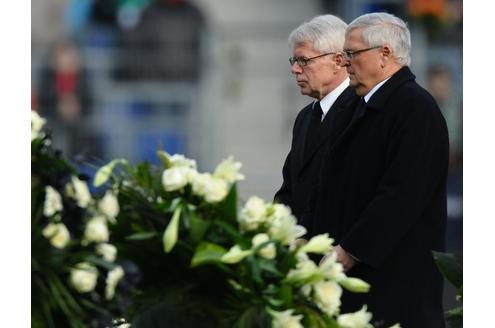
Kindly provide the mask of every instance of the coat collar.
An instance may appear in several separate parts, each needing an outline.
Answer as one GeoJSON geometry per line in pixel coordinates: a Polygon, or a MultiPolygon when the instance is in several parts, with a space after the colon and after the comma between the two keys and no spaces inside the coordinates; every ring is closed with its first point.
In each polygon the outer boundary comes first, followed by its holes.
{"type": "Polygon", "coordinates": [[[399,86],[408,81],[414,80],[416,77],[407,66],[404,66],[391,76],[388,81],[381,86],[370,98],[366,105],[367,109],[379,110],[384,107],[385,103],[389,99],[391,95],[399,86]]]}

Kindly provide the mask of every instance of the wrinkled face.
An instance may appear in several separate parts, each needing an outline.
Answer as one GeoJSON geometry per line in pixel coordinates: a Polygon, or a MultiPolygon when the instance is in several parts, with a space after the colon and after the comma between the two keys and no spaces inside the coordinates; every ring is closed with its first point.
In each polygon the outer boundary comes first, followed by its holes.
{"type": "MultiPolygon", "coordinates": [[[[383,61],[381,50],[381,48],[375,48],[355,54],[352,58],[348,58],[344,60],[344,65],[346,67],[350,80],[350,86],[354,87],[357,95],[362,96],[366,95],[371,89],[383,79],[382,65],[383,61]]],[[[370,48],[370,46],[362,40],[362,28],[357,28],[350,31],[346,36],[344,46],[344,51],[354,52],[365,49],[370,48]]]]}
{"type": "MultiPolygon", "coordinates": [[[[320,99],[327,95],[331,90],[332,83],[335,79],[334,74],[334,69],[335,63],[333,54],[331,54],[310,60],[305,67],[296,61],[291,67],[291,72],[295,77],[300,90],[301,94],[320,99]]],[[[323,53],[314,49],[312,43],[307,42],[305,43],[295,45],[292,54],[293,57],[299,57],[310,58],[324,54],[323,53]]]]}

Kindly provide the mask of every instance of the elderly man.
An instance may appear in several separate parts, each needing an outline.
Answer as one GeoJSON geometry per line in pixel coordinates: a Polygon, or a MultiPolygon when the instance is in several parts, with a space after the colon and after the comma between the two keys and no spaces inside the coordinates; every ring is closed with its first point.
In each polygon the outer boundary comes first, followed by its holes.
{"type": "Polygon", "coordinates": [[[410,32],[402,20],[388,13],[372,13],[358,17],[347,27],[344,48],[345,62],[351,85],[361,99],[350,124],[324,156],[321,179],[315,193],[313,231],[318,233],[329,232],[338,245],[336,252],[348,275],[358,277],[370,283],[372,288],[368,294],[344,294],[342,301],[342,312],[357,311],[363,304],[367,304],[375,322],[390,325],[399,322],[403,328],[435,328],[444,327],[442,300],[443,279],[433,260],[432,250],[443,251],[446,220],[446,181],[448,166],[448,136],[445,121],[432,96],[415,82],[415,77],[408,67],[410,63],[410,32]]]}
{"type": "Polygon", "coordinates": [[[322,154],[334,142],[350,121],[354,109],[358,99],[349,84],[348,74],[343,66],[344,60],[342,52],[347,24],[337,17],[332,15],[318,16],[296,28],[289,36],[289,45],[292,49],[294,55],[289,60],[293,74],[302,94],[316,99],[300,111],[294,123],[291,149],[285,161],[283,168],[283,183],[275,196],[275,201],[287,204],[298,219],[300,224],[306,227],[312,236],[311,225],[308,220],[311,216],[312,208],[308,206],[310,196],[319,176],[322,154]]]}

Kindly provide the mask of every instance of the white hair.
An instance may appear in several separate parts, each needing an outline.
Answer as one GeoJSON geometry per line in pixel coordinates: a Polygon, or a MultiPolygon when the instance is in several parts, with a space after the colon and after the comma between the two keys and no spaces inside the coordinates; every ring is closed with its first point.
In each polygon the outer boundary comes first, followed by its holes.
{"type": "Polygon", "coordinates": [[[308,42],[312,43],[315,50],[322,52],[342,52],[345,39],[345,30],[347,25],[344,21],[337,17],[332,15],[321,15],[315,17],[308,22],[302,24],[294,30],[291,33],[288,39],[289,46],[293,49],[296,45],[308,42]]]}
{"type": "Polygon", "coordinates": [[[410,65],[411,59],[410,55],[411,45],[411,41],[410,32],[405,22],[401,19],[391,14],[382,12],[380,13],[369,13],[358,17],[349,24],[346,30],[346,36],[353,30],[359,28],[363,28],[362,35],[363,41],[367,43],[369,47],[380,46],[388,43],[392,49],[393,55],[397,63],[404,66],[410,65]]]}

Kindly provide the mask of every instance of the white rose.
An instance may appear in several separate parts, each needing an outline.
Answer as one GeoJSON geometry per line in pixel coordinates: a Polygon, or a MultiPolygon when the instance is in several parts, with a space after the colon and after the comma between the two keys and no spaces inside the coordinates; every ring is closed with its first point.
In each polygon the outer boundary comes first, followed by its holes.
{"type": "Polygon", "coordinates": [[[62,249],[69,243],[70,239],[70,234],[66,226],[62,223],[50,223],[43,229],[42,234],[45,238],[49,239],[51,244],[58,249],[62,249]]]}
{"type": "Polygon", "coordinates": [[[272,212],[268,220],[270,226],[269,227],[268,232],[272,238],[280,241],[283,245],[287,245],[293,243],[295,239],[296,239],[302,236],[307,232],[305,228],[301,226],[296,224],[296,219],[291,213],[289,208],[284,205],[278,204],[273,204],[270,209],[271,213],[272,212]]]}
{"type": "Polygon", "coordinates": [[[76,200],[78,206],[82,208],[86,208],[89,204],[91,200],[91,195],[87,186],[86,182],[81,180],[74,176],[72,176],[71,183],[68,184],[66,189],[69,196],[76,200]]]}
{"type": "Polygon", "coordinates": [[[110,262],[114,262],[116,258],[117,254],[117,248],[113,245],[107,243],[103,243],[96,246],[96,250],[97,254],[101,255],[106,261],[110,262]]]}
{"type": "Polygon", "coordinates": [[[244,179],[244,175],[240,174],[239,171],[242,165],[240,162],[235,162],[232,155],[225,160],[220,163],[216,168],[213,175],[218,178],[222,179],[229,183],[233,183],[244,179]]]}
{"type": "Polygon", "coordinates": [[[114,194],[109,190],[105,193],[105,194],[103,198],[98,202],[98,208],[102,214],[103,214],[107,217],[110,222],[115,223],[116,221],[115,219],[118,214],[120,209],[118,201],[114,194]]]}
{"type": "Polygon", "coordinates": [[[190,168],[195,169],[197,168],[196,161],[192,159],[186,158],[184,155],[180,154],[175,154],[171,156],[167,154],[169,156],[169,160],[172,167],[186,167],[190,168]]]}
{"type": "Polygon", "coordinates": [[[70,274],[70,281],[72,285],[78,292],[83,293],[92,291],[95,287],[97,282],[98,274],[96,267],[86,262],[81,262],[76,265],[75,268],[72,268],[70,274]]]}
{"type": "Polygon", "coordinates": [[[115,293],[115,289],[119,282],[124,276],[124,271],[122,267],[118,266],[116,267],[110,271],[108,273],[106,280],[105,296],[107,300],[109,300],[113,298],[115,293]]]}
{"type": "MultiPolygon", "coordinates": [[[[267,259],[271,259],[275,258],[276,254],[276,248],[274,244],[270,243],[265,246],[259,250],[258,249],[258,254],[262,257],[267,259]]],[[[270,240],[268,235],[264,233],[262,233],[255,235],[252,239],[252,249],[256,248],[260,245],[270,240]]]]}
{"type": "Polygon", "coordinates": [[[326,234],[321,234],[313,237],[305,244],[299,249],[299,251],[307,253],[311,253],[324,254],[329,252],[332,248],[333,239],[328,237],[328,233],[324,233],[326,234]]]}
{"type": "Polygon", "coordinates": [[[221,201],[227,196],[228,192],[228,184],[224,181],[223,180],[212,177],[211,178],[207,180],[206,188],[204,196],[206,202],[211,203],[215,203],[221,201]]]}
{"type": "Polygon", "coordinates": [[[44,214],[47,218],[62,210],[63,208],[61,195],[59,194],[57,190],[50,186],[46,186],[45,189],[44,213],[44,214]]]}
{"type": "Polygon", "coordinates": [[[109,233],[105,218],[101,216],[96,216],[89,221],[86,225],[84,236],[84,242],[96,242],[98,243],[103,242],[107,242],[109,239],[109,233]]]}
{"type": "Polygon", "coordinates": [[[249,231],[256,230],[259,226],[261,224],[266,221],[266,206],[264,201],[260,198],[256,196],[250,197],[241,211],[238,220],[242,231],[249,231]]]}
{"type": "Polygon", "coordinates": [[[35,111],[31,110],[31,141],[37,138],[40,138],[44,136],[43,132],[42,134],[42,129],[46,121],[44,118],[40,117],[38,113],[35,111]]]}
{"type": "Polygon", "coordinates": [[[341,304],[341,300],[340,300],[342,293],[342,289],[336,282],[332,281],[321,281],[314,284],[313,288],[314,292],[314,298],[315,302],[320,308],[324,312],[331,316],[337,313],[341,304]]]}
{"type": "Polygon", "coordinates": [[[162,183],[166,191],[173,191],[178,190],[186,186],[189,181],[189,177],[191,169],[187,167],[174,167],[164,170],[162,177],[162,183]]]}
{"type": "Polygon", "coordinates": [[[372,328],[373,326],[369,323],[372,317],[372,314],[366,311],[367,308],[365,304],[359,311],[352,313],[343,314],[337,317],[337,321],[339,325],[344,328],[372,328]]]}
{"type": "Polygon", "coordinates": [[[272,328],[304,328],[301,323],[301,319],[303,318],[303,315],[292,315],[293,311],[292,309],[281,312],[270,310],[268,311],[271,315],[273,319],[272,322],[272,328]]]}

